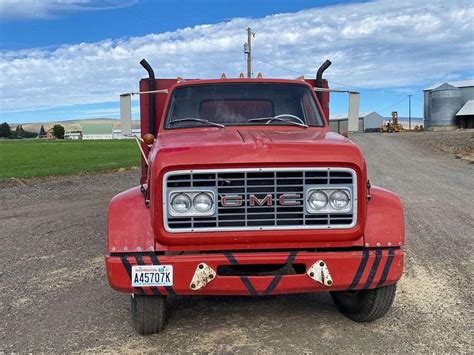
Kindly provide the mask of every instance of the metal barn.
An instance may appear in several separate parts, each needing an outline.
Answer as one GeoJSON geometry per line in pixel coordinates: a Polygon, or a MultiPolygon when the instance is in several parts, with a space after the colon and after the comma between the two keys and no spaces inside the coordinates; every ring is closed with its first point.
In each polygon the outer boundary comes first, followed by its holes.
{"type": "Polygon", "coordinates": [[[474,100],[468,100],[463,106],[456,114],[457,119],[458,118],[461,128],[474,128],[474,100]]]}
{"type": "MultiPolygon", "coordinates": [[[[359,115],[359,127],[358,131],[363,132],[372,130],[380,128],[384,121],[384,117],[374,111],[369,112],[361,113],[359,115]]],[[[331,131],[339,133],[348,132],[348,115],[337,115],[330,118],[330,123],[331,131]]]]}

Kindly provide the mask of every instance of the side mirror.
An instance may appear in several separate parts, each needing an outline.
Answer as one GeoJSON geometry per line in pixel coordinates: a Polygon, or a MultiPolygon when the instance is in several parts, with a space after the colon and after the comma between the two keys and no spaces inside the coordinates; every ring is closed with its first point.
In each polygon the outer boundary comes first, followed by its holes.
{"type": "Polygon", "coordinates": [[[131,99],[131,95],[129,94],[123,94],[121,95],[120,96],[120,122],[122,134],[124,136],[131,136],[132,134],[132,116],[131,99]]]}

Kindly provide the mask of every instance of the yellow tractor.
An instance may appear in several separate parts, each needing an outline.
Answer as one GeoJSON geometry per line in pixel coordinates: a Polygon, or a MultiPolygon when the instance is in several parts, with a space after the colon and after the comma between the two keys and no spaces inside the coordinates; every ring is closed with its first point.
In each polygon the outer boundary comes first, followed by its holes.
{"type": "Polygon", "coordinates": [[[399,123],[398,122],[398,112],[394,111],[390,114],[392,115],[392,119],[388,121],[383,123],[383,124],[380,128],[380,132],[387,133],[401,132],[403,129],[403,125],[399,123]]]}

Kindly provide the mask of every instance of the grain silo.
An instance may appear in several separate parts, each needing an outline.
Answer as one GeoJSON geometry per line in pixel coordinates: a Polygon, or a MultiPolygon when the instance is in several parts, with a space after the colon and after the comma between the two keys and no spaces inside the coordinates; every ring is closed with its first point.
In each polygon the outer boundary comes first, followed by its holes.
{"type": "Polygon", "coordinates": [[[430,113],[429,122],[424,123],[427,128],[446,127],[457,127],[458,125],[456,117],[456,114],[462,106],[462,94],[460,89],[449,84],[445,83],[431,91],[430,96],[430,113]]]}
{"type": "Polygon", "coordinates": [[[436,84],[423,90],[424,96],[424,123],[425,128],[430,128],[434,130],[439,130],[452,129],[460,126],[464,126],[462,116],[455,117],[458,111],[465,105],[467,101],[474,99],[474,80],[469,80],[457,81],[441,84],[436,84]]]}

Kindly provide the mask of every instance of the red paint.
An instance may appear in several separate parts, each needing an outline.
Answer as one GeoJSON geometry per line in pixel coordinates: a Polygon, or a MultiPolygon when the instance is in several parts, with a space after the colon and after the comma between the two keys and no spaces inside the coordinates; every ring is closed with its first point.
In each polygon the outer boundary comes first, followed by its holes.
{"type": "Polygon", "coordinates": [[[367,221],[364,238],[365,242],[374,247],[378,245],[383,247],[392,246],[404,246],[404,223],[403,208],[399,197],[390,191],[377,187],[371,187],[371,199],[368,203],[367,212],[367,221]]]}
{"type": "MultiPolygon", "coordinates": [[[[344,290],[349,288],[357,271],[362,255],[362,251],[326,252],[310,252],[302,251],[297,254],[293,264],[305,264],[307,270],[318,260],[324,260],[333,280],[333,284],[329,287],[316,282],[306,274],[285,275],[271,293],[272,294],[310,292],[344,290]]],[[[250,295],[249,291],[238,276],[218,276],[203,289],[196,291],[190,290],[190,283],[196,269],[202,261],[215,270],[221,265],[230,265],[229,260],[221,253],[211,254],[164,256],[159,256],[160,264],[173,265],[174,273],[174,280],[173,291],[181,295],[250,295]]],[[[120,257],[107,257],[106,258],[107,271],[110,285],[115,289],[122,292],[133,293],[129,277],[120,257]]],[[[232,254],[239,264],[284,264],[288,257],[288,252],[278,252],[272,253],[254,252],[252,253],[236,253],[232,254]]],[[[383,285],[393,284],[400,278],[403,270],[403,250],[397,249],[390,270],[383,285]]],[[[274,276],[247,276],[258,294],[262,294],[268,287],[274,276]]],[[[360,289],[365,285],[375,258],[375,250],[371,250],[367,264],[355,289],[360,289]]],[[[368,288],[374,288],[381,279],[384,266],[387,262],[388,250],[383,250],[380,264],[374,277],[368,288]]],[[[133,255],[126,260],[132,265],[137,265],[137,261],[133,255]]],[[[153,264],[148,256],[143,256],[144,264],[153,264]]],[[[167,294],[165,288],[159,287],[160,293],[167,294]]],[[[145,287],[145,292],[151,294],[150,289],[145,287]]]]}
{"type": "MultiPolygon", "coordinates": [[[[202,291],[190,291],[190,281],[198,264],[203,261],[214,268],[230,263],[222,252],[232,250],[238,262],[262,264],[285,261],[289,250],[317,249],[317,252],[299,251],[295,262],[310,266],[320,258],[327,263],[334,282],[330,290],[340,290],[348,288],[360,263],[362,251],[367,242],[370,248],[382,248],[382,258],[374,280],[369,287],[376,286],[388,257],[388,247],[395,247],[395,255],[385,284],[395,283],[400,277],[403,269],[403,250],[399,248],[404,242],[403,212],[399,198],[391,192],[373,186],[371,190],[371,198],[368,202],[366,163],[358,147],[343,136],[330,132],[328,121],[329,113],[329,93],[323,92],[323,101],[319,107],[324,114],[325,127],[265,126],[235,126],[222,129],[210,127],[164,130],[163,125],[170,94],[156,94],[156,122],[158,129],[155,143],[149,153],[150,168],[142,170],[141,182],[149,186],[150,206],[145,205],[143,196],[139,188],[134,188],[116,196],[110,203],[108,225],[108,256],[106,262],[109,281],[112,287],[123,292],[133,292],[128,274],[118,253],[125,253],[126,259],[131,265],[136,264],[135,253],[142,253],[144,262],[151,265],[150,252],[157,253],[162,264],[174,265],[174,291],[180,294],[217,294],[228,295],[249,294],[239,277],[218,276],[202,291]],[[169,233],[164,230],[163,221],[162,188],[164,173],[176,170],[242,168],[310,168],[331,166],[355,169],[357,177],[357,202],[358,214],[357,223],[352,229],[310,230],[276,230],[256,231],[169,233]],[[163,255],[171,251],[177,252],[188,251],[187,255],[163,255]],[[219,251],[210,255],[207,251],[219,251]],[[336,248],[346,248],[342,252],[336,248]],[[201,251],[205,253],[188,254],[201,251]],[[263,252],[270,249],[274,252],[263,252]]],[[[314,292],[329,289],[303,274],[283,276],[273,293],[314,292]]],[[[248,79],[191,80],[178,82],[170,79],[156,79],[156,90],[169,89],[170,93],[177,87],[210,83],[249,83],[248,79]]],[[[315,80],[250,79],[259,83],[281,83],[306,86],[312,89],[315,80]]],[[[141,95],[140,102],[142,135],[148,132],[148,95],[141,95]]],[[[267,288],[274,277],[254,277],[248,277],[259,294],[267,288]]],[[[364,285],[375,256],[375,251],[371,249],[368,263],[357,287],[364,285]]],[[[292,203],[296,195],[280,199],[280,204],[292,203]]],[[[147,79],[140,82],[140,91],[148,90],[147,79]]],[[[257,204],[268,202],[261,197],[253,201],[257,204]]],[[[226,202],[231,204],[240,202],[231,198],[226,202]]]]}
{"type": "Polygon", "coordinates": [[[117,195],[111,201],[108,212],[108,222],[107,226],[108,244],[108,249],[109,253],[148,251],[155,249],[155,243],[153,231],[151,225],[150,215],[148,207],[144,203],[143,197],[138,186],[117,195]]]}
{"type": "Polygon", "coordinates": [[[257,127],[200,128],[161,131],[150,155],[151,163],[151,180],[157,182],[151,189],[151,200],[150,209],[157,242],[167,245],[181,245],[185,248],[189,244],[213,245],[217,243],[234,244],[236,240],[248,244],[247,248],[252,248],[253,243],[271,243],[272,247],[280,243],[299,242],[312,242],[313,246],[345,241],[350,245],[363,245],[362,237],[365,224],[365,212],[367,195],[365,188],[359,189],[358,194],[360,222],[353,228],[348,230],[307,230],[290,233],[286,231],[272,231],[212,232],[212,239],[205,233],[168,233],[163,229],[162,212],[162,185],[163,175],[170,170],[235,168],[317,167],[325,167],[329,166],[354,168],[358,177],[358,186],[365,186],[367,179],[365,172],[365,162],[358,147],[349,140],[337,134],[328,131],[327,127],[302,129],[298,127],[257,127]],[[260,147],[256,142],[259,138],[264,142],[260,147]]]}

